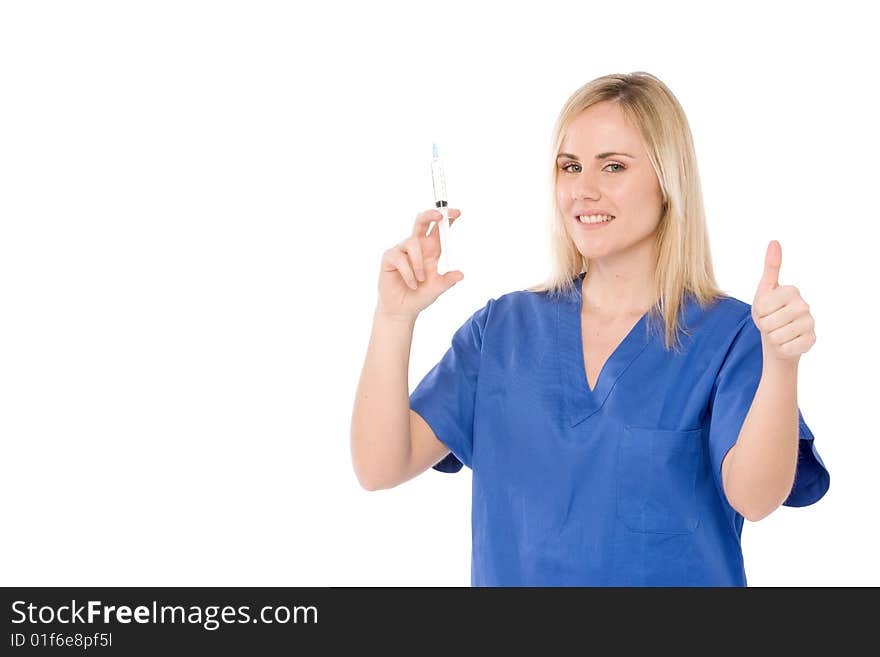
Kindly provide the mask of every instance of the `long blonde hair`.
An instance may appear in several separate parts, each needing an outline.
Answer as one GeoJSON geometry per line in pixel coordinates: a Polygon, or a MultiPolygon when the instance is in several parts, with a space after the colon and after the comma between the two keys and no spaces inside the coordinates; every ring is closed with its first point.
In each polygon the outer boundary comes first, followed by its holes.
{"type": "Polygon", "coordinates": [[[656,231],[654,274],[654,304],[650,310],[650,318],[664,320],[666,349],[677,347],[678,331],[688,333],[678,320],[688,293],[703,307],[728,294],[718,288],[714,276],[703,201],[694,147],[688,121],[680,104],[664,83],[649,73],[639,71],[628,74],[614,74],[603,76],[585,84],[571,95],[564,105],[555,124],[552,139],[550,191],[552,199],[551,240],[551,273],[544,282],[526,289],[532,292],[548,292],[552,295],[574,293],[574,280],[589,269],[589,260],[581,254],[565,229],[565,221],[556,202],[557,156],[570,121],[581,112],[595,104],[605,101],[616,102],[627,117],[639,130],[662,190],[664,211],[656,231]]]}

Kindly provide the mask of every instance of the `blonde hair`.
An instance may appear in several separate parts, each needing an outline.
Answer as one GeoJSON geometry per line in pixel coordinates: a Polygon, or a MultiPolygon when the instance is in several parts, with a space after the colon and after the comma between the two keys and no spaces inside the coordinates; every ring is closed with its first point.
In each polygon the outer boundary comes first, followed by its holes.
{"type": "Polygon", "coordinates": [[[585,109],[604,101],[617,103],[628,119],[638,128],[659,181],[663,197],[663,213],[656,232],[653,292],[656,300],[650,311],[650,318],[664,320],[666,349],[677,347],[678,331],[689,333],[678,321],[686,294],[691,294],[702,307],[728,295],[717,287],[713,270],[703,201],[692,137],[685,113],[672,92],[656,76],[640,71],[627,74],[606,75],[585,84],[571,95],[564,105],[555,124],[552,137],[552,174],[550,180],[553,214],[551,221],[551,273],[544,282],[526,289],[532,292],[548,292],[552,295],[574,293],[574,279],[589,269],[589,260],[581,254],[565,229],[565,221],[556,202],[557,156],[570,121],[585,109]]]}

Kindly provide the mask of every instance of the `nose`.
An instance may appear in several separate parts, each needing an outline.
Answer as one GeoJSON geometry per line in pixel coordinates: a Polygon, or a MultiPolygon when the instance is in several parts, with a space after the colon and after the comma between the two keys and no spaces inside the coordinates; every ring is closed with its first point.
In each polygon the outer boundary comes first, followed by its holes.
{"type": "Polygon", "coordinates": [[[571,186],[571,197],[573,201],[577,201],[581,199],[592,199],[594,200],[600,196],[597,183],[596,185],[584,171],[577,176],[577,181],[571,186]]]}
{"type": "Polygon", "coordinates": [[[576,201],[584,199],[596,200],[600,195],[597,190],[596,186],[587,184],[580,184],[572,188],[572,200],[576,201]]]}

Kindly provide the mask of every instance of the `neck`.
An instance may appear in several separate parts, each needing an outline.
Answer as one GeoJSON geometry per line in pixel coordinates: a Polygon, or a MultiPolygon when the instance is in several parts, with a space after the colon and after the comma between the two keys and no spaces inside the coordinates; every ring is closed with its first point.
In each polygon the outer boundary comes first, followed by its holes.
{"type": "Polygon", "coordinates": [[[653,273],[650,259],[643,259],[637,264],[631,259],[626,263],[593,259],[590,263],[582,284],[582,311],[611,320],[643,315],[654,304],[653,273]]]}

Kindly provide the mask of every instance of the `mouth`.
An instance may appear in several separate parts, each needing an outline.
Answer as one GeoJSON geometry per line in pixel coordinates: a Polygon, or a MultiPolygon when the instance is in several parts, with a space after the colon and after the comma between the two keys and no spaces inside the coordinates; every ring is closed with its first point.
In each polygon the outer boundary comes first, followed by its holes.
{"type": "Polygon", "coordinates": [[[580,223],[589,225],[610,223],[615,217],[612,215],[607,215],[601,214],[599,215],[579,215],[574,218],[580,223]]]}

